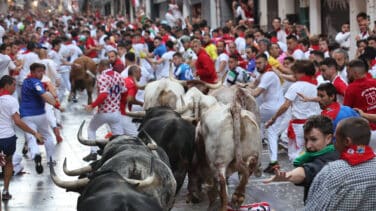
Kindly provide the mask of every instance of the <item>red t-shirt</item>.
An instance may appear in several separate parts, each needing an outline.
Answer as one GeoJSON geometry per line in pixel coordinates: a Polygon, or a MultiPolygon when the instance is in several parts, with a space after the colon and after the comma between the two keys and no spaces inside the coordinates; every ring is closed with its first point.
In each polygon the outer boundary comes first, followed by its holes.
{"type": "Polygon", "coordinates": [[[338,74],[333,81],[332,83],[333,85],[336,89],[339,95],[340,95],[344,96],[348,85],[347,84],[338,74]]]}
{"type": "MultiPolygon", "coordinates": [[[[358,79],[349,84],[347,89],[345,93],[344,102],[343,104],[350,107],[354,108],[358,108],[367,113],[376,114],[376,80],[365,77],[364,78],[358,79]]],[[[376,124],[374,123],[370,123],[370,126],[372,130],[376,130],[376,124]]]]}
{"type": "Polygon", "coordinates": [[[200,77],[200,81],[201,80],[208,83],[216,83],[217,79],[217,74],[215,70],[214,62],[206,52],[204,49],[200,49],[200,50],[197,55],[196,68],[197,75],[200,77]]]}
{"type": "MultiPolygon", "coordinates": [[[[129,96],[133,96],[135,99],[138,89],[132,77],[128,77],[124,79],[126,89],[128,90],[122,94],[121,98],[120,107],[120,111],[122,115],[124,115],[126,114],[125,109],[125,107],[127,103],[127,97],[129,96]]],[[[132,110],[132,106],[130,104],[128,108],[130,110],[132,110]]]]}
{"type": "MultiPolygon", "coordinates": [[[[96,47],[96,46],[95,42],[93,38],[89,37],[86,41],[85,46],[86,49],[89,49],[90,45],[92,47],[96,47]]],[[[88,57],[92,58],[96,58],[97,56],[97,52],[98,51],[94,50],[87,54],[88,57]]]]}

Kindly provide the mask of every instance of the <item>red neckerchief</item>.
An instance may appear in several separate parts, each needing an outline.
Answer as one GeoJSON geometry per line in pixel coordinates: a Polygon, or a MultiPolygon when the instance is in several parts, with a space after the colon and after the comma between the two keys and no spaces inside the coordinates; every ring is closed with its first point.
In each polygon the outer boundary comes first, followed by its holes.
{"type": "Polygon", "coordinates": [[[346,161],[352,166],[354,166],[368,161],[374,158],[375,156],[375,154],[370,146],[366,145],[352,145],[348,147],[341,153],[340,158],[346,161]]]}
{"type": "Polygon", "coordinates": [[[272,37],[271,37],[270,41],[272,42],[270,43],[276,44],[274,43],[278,43],[278,38],[274,36],[272,37]]]}
{"type": "Polygon", "coordinates": [[[376,59],[372,59],[371,62],[371,66],[372,68],[375,64],[376,66],[376,59]]]}
{"type": "Polygon", "coordinates": [[[265,67],[264,70],[265,68],[265,72],[271,71],[272,70],[272,66],[268,63],[265,67]]]}
{"type": "Polygon", "coordinates": [[[321,113],[323,116],[326,116],[333,120],[336,118],[340,110],[341,105],[337,102],[334,102],[332,103],[325,108],[321,113]]]}
{"type": "Polygon", "coordinates": [[[67,45],[72,44],[72,41],[68,41],[63,44],[67,45]]]}
{"type": "Polygon", "coordinates": [[[22,53],[23,54],[27,54],[33,51],[27,49],[27,50],[22,53]]]}
{"type": "Polygon", "coordinates": [[[2,90],[0,90],[0,96],[9,95],[11,95],[9,91],[4,89],[2,90]]]}
{"type": "Polygon", "coordinates": [[[245,37],[245,33],[243,32],[241,32],[237,35],[240,37],[244,38],[245,37]]]}
{"type": "Polygon", "coordinates": [[[319,45],[311,45],[311,48],[314,50],[319,50],[320,49],[319,45]]]}
{"type": "Polygon", "coordinates": [[[106,69],[108,70],[104,70],[104,74],[111,76],[111,77],[114,76],[114,71],[111,69],[106,69]]]}
{"type": "Polygon", "coordinates": [[[278,33],[281,29],[282,28],[280,28],[279,28],[274,31],[278,33]]]}
{"type": "Polygon", "coordinates": [[[287,29],[285,29],[285,33],[288,35],[290,35],[290,31],[287,29]]]}
{"type": "Polygon", "coordinates": [[[306,75],[302,76],[299,80],[300,81],[304,81],[310,83],[314,85],[317,85],[318,83],[316,79],[311,76],[306,75]]]}

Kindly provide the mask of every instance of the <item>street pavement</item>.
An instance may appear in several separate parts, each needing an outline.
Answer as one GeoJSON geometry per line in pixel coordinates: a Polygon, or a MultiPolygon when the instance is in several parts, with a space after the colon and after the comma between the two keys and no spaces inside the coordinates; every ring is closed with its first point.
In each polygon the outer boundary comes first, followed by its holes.
{"type": "MultiPolygon", "coordinates": [[[[34,161],[24,157],[22,163],[24,166],[23,174],[14,176],[10,184],[10,192],[14,197],[7,202],[2,202],[2,210],[9,211],[71,211],[76,210],[76,205],[79,194],[72,192],[68,192],[58,187],[52,182],[46,160],[45,155],[44,147],[39,147],[43,153],[42,163],[45,171],[39,175],[35,171],[34,161]]],[[[76,135],[82,121],[86,119],[86,123],[84,130],[84,135],[86,138],[86,127],[92,115],[84,110],[83,106],[86,102],[86,97],[82,92],[78,103],[62,103],[66,110],[62,115],[63,121],[62,135],[65,140],[61,143],[56,145],[56,159],[57,163],[55,170],[58,176],[65,180],[73,180],[77,177],[68,177],[63,173],[62,168],[64,158],[67,158],[67,164],[69,169],[78,168],[88,164],[81,159],[89,153],[89,147],[79,144],[76,135]]],[[[265,185],[261,182],[272,175],[264,173],[261,178],[256,178],[252,176],[247,186],[246,195],[246,204],[251,203],[265,201],[269,203],[273,210],[301,210],[303,206],[303,188],[295,186],[287,182],[273,183],[265,185]]],[[[187,181],[185,183],[176,198],[175,205],[172,211],[188,211],[207,210],[208,206],[208,200],[204,196],[204,201],[198,204],[187,204],[185,198],[187,191],[186,187],[187,181]]],[[[291,170],[292,166],[287,157],[286,151],[281,149],[279,155],[282,170],[291,170]]],[[[16,153],[22,155],[21,151],[24,141],[23,133],[18,130],[17,135],[18,136],[16,153]]],[[[231,194],[238,183],[238,176],[235,174],[229,178],[229,193],[231,194]]],[[[267,146],[264,146],[262,157],[262,163],[264,168],[268,163],[268,153],[267,146]]],[[[97,137],[102,138],[108,131],[107,126],[102,126],[97,132],[97,137]]],[[[4,181],[0,179],[0,184],[4,181]]]]}

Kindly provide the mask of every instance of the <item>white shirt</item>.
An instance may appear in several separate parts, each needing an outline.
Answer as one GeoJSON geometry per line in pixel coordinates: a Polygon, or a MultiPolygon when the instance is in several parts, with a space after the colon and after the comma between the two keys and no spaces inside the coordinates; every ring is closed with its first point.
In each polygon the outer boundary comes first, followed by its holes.
{"type": "Polygon", "coordinates": [[[258,86],[258,87],[263,89],[266,91],[263,91],[259,97],[260,97],[261,102],[260,109],[269,109],[267,110],[278,108],[283,104],[285,99],[284,99],[280,80],[278,76],[273,72],[272,71],[268,71],[263,74],[260,78],[260,82],[258,86]]]}
{"type": "Polygon", "coordinates": [[[342,33],[344,32],[340,32],[336,34],[335,41],[342,47],[349,48],[350,46],[350,32],[342,33]]]}
{"type": "Polygon", "coordinates": [[[347,69],[347,68],[345,65],[344,68],[340,71],[339,72],[340,77],[344,80],[342,81],[344,81],[348,84],[347,69]]]}
{"type": "Polygon", "coordinates": [[[295,60],[301,60],[305,58],[305,55],[303,51],[299,49],[296,49],[293,53],[292,55],[295,60]]]}
{"type": "Polygon", "coordinates": [[[235,42],[237,50],[240,54],[244,54],[246,46],[246,42],[244,38],[242,37],[237,37],[234,42],[235,42]]]}
{"type": "MultiPolygon", "coordinates": [[[[159,68],[157,68],[156,73],[156,75],[157,79],[166,78],[170,77],[169,76],[170,62],[173,58],[174,53],[175,55],[175,51],[168,51],[162,55],[163,62],[159,68]]],[[[174,70],[174,66],[173,64],[173,68],[174,70]]]]}
{"type": "Polygon", "coordinates": [[[0,138],[7,138],[11,137],[15,135],[14,124],[12,117],[15,113],[18,113],[19,107],[18,101],[13,96],[9,95],[0,96],[0,138]]]}
{"type": "Polygon", "coordinates": [[[228,71],[228,64],[229,56],[225,53],[221,53],[218,57],[215,62],[215,66],[217,73],[219,79],[220,77],[220,80],[227,69],[228,71]],[[226,64],[225,68],[224,68],[222,73],[220,73],[218,72],[220,67],[221,62],[224,62],[222,61],[226,62],[226,64]]]}
{"type": "Polygon", "coordinates": [[[17,67],[8,55],[0,54],[0,78],[4,76],[5,75],[9,75],[9,70],[15,69],[17,67]]]}
{"type": "MultiPolygon", "coordinates": [[[[99,39],[98,44],[103,46],[103,48],[106,44],[104,40],[107,36],[108,35],[102,35],[99,39]]],[[[106,48],[105,50],[104,48],[100,50],[99,55],[99,59],[107,59],[105,55],[106,53],[106,48]]]]}
{"type": "Polygon", "coordinates": [[[317,97],[317,87],[314,85],[310,83],[303,81],[298,81],[293,84],[290,87],[285,94],[286,99],[291,101],[292,103],[292,108],[291,110],[293,119],[306,119],[311,116],[320,114],[320,108],[318,103],[316,102],[304,102],[297,94],[298,92],[310,98],[314,98],[317,97]]]}
{"type": "Polygon", "coordinates": [[[23,61],[23,67],[20,72],[19,76],[18,81],[22,83],[25,78],[29,75],[30,71],[30,65],[34,63],[39,61],[39,58],[37,54],[33,52],[31,52],[24,54],[20,55],[20,57],[23,61]]]}
{"type": "Polygon", "coordinates": [[[3,37],[4,37],[6,33],[4,28],[0,25],[0,44],[4,43],[3,42],[3,37]]]}
{"type": "Polygon", "coordinates": [[[46,67],[45,75],[49,78],[52,84],[56,86],[56,81],[59,77],[59,75],[57,71],[57,66],[55,62],[51,59],[43,59],[42,58],[41,63],[45,65],[46,67]]]}

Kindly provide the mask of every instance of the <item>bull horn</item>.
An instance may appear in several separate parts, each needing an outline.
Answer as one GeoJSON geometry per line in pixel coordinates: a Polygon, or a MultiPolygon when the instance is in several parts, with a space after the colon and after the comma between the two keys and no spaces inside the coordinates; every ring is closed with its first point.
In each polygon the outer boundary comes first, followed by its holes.
{"type": "Polygon", "coordinates": [[[56,174],[53,165],[50,165],[50,176],[53,182],[59,187],[71,190],[77,189],[86,186],[89,182],[90,181],[88,178],[84,178],[73,181],[64,181],[59,178],[56,174]]]}
{"type": "Polygon", "coordinates": [[[176,112],[180,114],[183,114],[185,112],[189,109],[189,105],[185,105],[185,102],[182,95],[180,96],[181,100],[181,104],[182,104],[181,108],[177,109],[175,109],[175,113],[176,112]]]}
{"type": "Polygon", "coordinates": [[[133,118],[143,118],[146,114],[146,112],[144,111],[129,111],[128,106],[126,106],[126,115],[133,118]]]}
{"type": "Polygon", "coordinates": [[[209,83],[202,81],[204,85],[210,89],[217,89],[221,87],[222,85],[222,84],[221,80],[218,80],[218,82],[214,84],[209,83]]]}
{"type": "Polygon", "coordinates": [[[149,139],[151,143],[148,143],[147,146],[150,150],[156,150],[158,147],[157,143],[156,143],[152,137],[146,132],[144,128],[142,128],[142,132],[146,135],[147,139],[149,139]]]}
{"type": "Polygon", "coordinates": [[[127,178],[124,178],[126,182],[137,187],[138,188],[143,188],[149,186],[154,183],[155,178],[156,179],[155,175],[153,171],[154,163],[154,158],[155,157],[151,156],[150,167],[150,175],[146,178],[143,180],[139,180],[127,178]]]}
{"type": "Polygon", "coordinates": [[[181,80],[176,79],[173,75],[170,74],[169,77],[170,80],[174,82],[176,82],[184,86],[187,86],[187,81],[181,80]]]}
{"type": "Polygon", "coordinates": [[[89,146],[106,145],[108,142],[109,141],[105,139],[95,140],[90,140],[83,138],[82,131],[83,127],[85,123],[85,120],[84,120],[81,125],[78,132],[77,137],[77,138],[81,144],[89,146]]]}
{"type": "Polygon", "coordinates": [[[92,167],[89,165],[78,169],[72,170],[68,170],[67,168],[66,161],[66,157],[64,160],[63,166],[63,170],[66,175],[71,176],[78,176],[82,174],[84,174],[92,171],[92,167]]]}
{"type": "Polygon", "coordinates": [[[187,121],[192,123],[192,122],[196,121],[196,118],[195,117],[183,116],[182,115],[182,119],[186,120],[187,121]]]}

